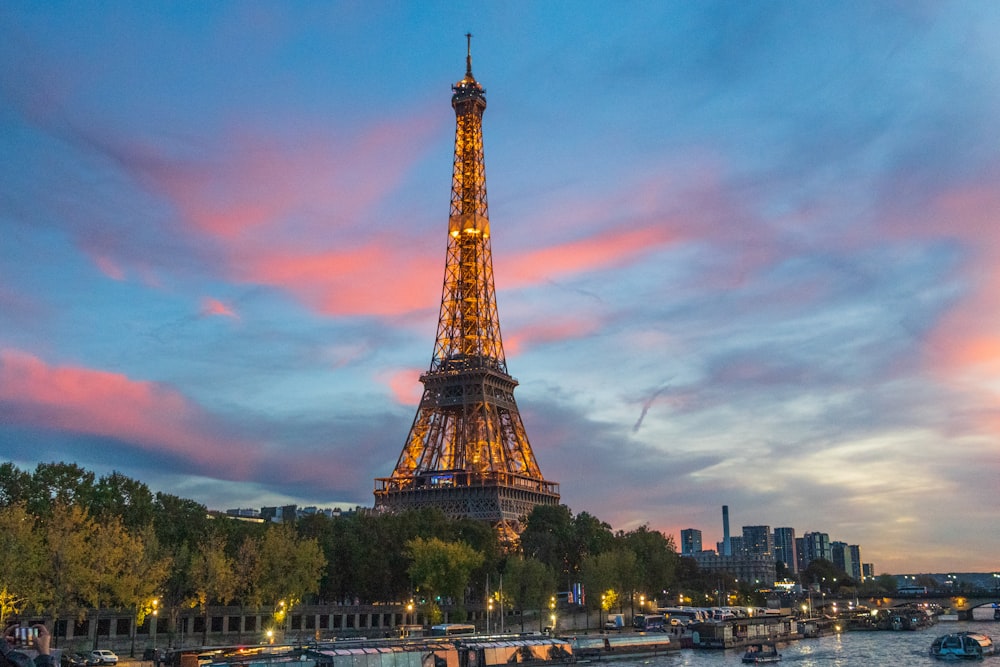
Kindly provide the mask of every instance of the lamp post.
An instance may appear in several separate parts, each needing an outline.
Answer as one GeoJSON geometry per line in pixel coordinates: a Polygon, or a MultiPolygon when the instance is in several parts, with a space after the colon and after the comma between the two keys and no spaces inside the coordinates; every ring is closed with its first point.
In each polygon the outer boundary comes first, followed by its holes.
{"type": "Polygon", "coordinates": [[[152,601],[152,618],[151,623],[152,645],[155,656],[158,612],[158,608],[159,600],[155,597],[152,601]]]}
{"type": "Polygon", "coordinates": [[[487,634],[491,634],[490,629],[491,631],[491,617],[493,609],[493,599],[494,598],[490,597],[487,604],[487,634]]]}

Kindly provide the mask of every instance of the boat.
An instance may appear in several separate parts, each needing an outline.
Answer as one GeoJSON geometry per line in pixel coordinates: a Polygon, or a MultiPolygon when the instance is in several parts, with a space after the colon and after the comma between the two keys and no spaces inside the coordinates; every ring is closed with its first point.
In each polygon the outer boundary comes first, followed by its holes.
{"type": "Polygon", "coordinates": [[[760,643],[749,645],[742,658],[742,663],[759,664],[777,662],[781,660],[781,655],[777,650],[776,645],[772,643],[760,643]]]}
{"type": "Polygon", "coordinates": [[[929,650],[930,656],[941,659],[966,659],[977,660],[995,653],[995,648],[989,635],[973,632],[961,632],[940,636],[933,641],[929,650]]]}
{"type": "Polygon", "coordinates": [[[654,656],[681,649],[679,644],[672,642],[668,635],[661,633],[629,633],[625,634],[591,637],[575,637],[570,641],[571,653],[578,662],[607,660],[648,656],[654,656]]]}

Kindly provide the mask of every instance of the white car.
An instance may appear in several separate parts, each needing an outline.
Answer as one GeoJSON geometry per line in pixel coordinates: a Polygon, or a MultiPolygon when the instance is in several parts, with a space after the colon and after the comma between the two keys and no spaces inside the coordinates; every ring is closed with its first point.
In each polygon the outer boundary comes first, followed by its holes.
{"type": "Polygon", "coordinates": [[[118,657],[114,652],[104,649],[106,650],[95,650],[91,651],[88,662],[89,665],[116,665],[118,662],[118,657]]]}

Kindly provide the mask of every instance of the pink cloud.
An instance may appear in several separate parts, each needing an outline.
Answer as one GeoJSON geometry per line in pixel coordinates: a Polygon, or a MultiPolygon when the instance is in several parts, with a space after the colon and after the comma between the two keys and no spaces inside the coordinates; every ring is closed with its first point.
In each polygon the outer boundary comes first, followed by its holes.
{"type": "Polygon", "coordinates": [[[1000,309],[1000,183],[986,182],[946,192],[938,198],[927,215],[918,221],[918,233],[933,237],[954,238],[960,241],[966,250],[967,261],[958,271],[966,291],[964,296],[938,323],[927,340],[927,355],[934,367],[944,375],[965,378],[970,376],[994,380],[1000,376],[1000,322],[995,315],[1000,309]]]}
{"type": "Polygon", "coordinates": [[[113,438],[150,452],[165,452],[203,466],[224,468],[232,474],[238,475],[251,469],[258,449],[257,445],[213,434],[207,427],[208,420],[205,414],[177,392],[151,382],[131,380],[124,375],[79,367],[52,367],[33,355],[9,349],[0,351],[0,401],[8,406],[7,418],[20,425],[113,438]]]}
{"type": "MultiPolygon", "coordinates": [[[[180,211],[186,223],[200,233],[241,246],[273,227],[289,228],[293,218],[315,217],[324,228],[354,224],[381,199],[397,187],[404,174],[423,150],[424,138],[437,128],[428,115],[417,115],[402,122],[377,124],[346,141],[325,132],[305,130],[295,141],[270,136],[257,128],[232,131],[225,137],[211,162],[157,159],[137,165],[152,188],[167,195],[180,211]]],[[[299,244],[310,239],[283,239],[287,242],[295,241],[299,244]]]]}
{"type": "Polygon", "coordinates": [[[412,369],[398,370],[390,374],[384,379],[398,404],[405,405],[416,406],[420,401],[424,386],[420,383],[419,378],[423,371],[410,368],[412,369]]]}
{"type": "Polygon", "coordinates": [[[442,233],[442,250],[440,258],[418,256],[404,248],[387,244],[371,243],[357,248],[310,252],[291,251],[266,253],[248,257],[239,265],[233,267],[233,272],[239,280],[275,286],[289,291],[316,310],[328,314],[389,316],[427,308],[440,298],[439,289],[443,267],[437,260],[443,262],[444,237],[442,233]]]}
{"type": "Polygon", "coordinates": [[[228,306],[214,298],[204,297],[202,303],[201,314],[211,316],[224,316],[238,319],[238,315],[228,306]]]}
{"type": "Polygon", "coordinates": [[[121,281],[124,280],[125,274],[123,269],[113,260],[105,256],[97,256],[94,260],[99,270],[107,277],[117,281],[121,281]]]}
{"type": "Polygon", "coordinates": [[[504,285],[509,286],[521,286],[545,281],[559,276],[618,267],[677,240],[677,236],[667,225],[647,225],[623,230],[615,229],[602,230],[594,235],[522,254],[504,261],[504,285]]]}
{"type": "Polygon", "coordinates": [[[504,335],[503,340],[506,355],[516,355],[532,347],[543,344],[558,342],[585,337],[598,330],[603,323],[595,318],[589,319],[579,318],[548,319],[535,325],[522,327],[516,330],[510,335],[504,335]]]}

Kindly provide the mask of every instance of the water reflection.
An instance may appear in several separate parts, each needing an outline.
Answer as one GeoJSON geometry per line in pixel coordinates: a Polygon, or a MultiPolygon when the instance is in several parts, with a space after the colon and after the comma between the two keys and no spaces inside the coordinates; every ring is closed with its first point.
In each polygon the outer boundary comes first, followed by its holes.
{"type": "MultiPolygon", "coordinates": [[[[974,631],[991,635],[995,641],[1000,640],[1000,622],[988,621],[946,622],[916,631],[886,631],[854,632],[798,641],[779,645],[782,658],[781,665],[794,665],[798,667],[869,667],[881,665],[940,665],[939,661],[929,656],[928,648],[935,637],[953,632],[974,631]]],[[[607,667],[655,667],[731,665],[741,664],[742,648],[722,651],[684,649],[675,654],[640,660],[626,660],[607,663],[607,667]]],[[[994,659],[1000,667],[1000,659],[994,659]]]]}

